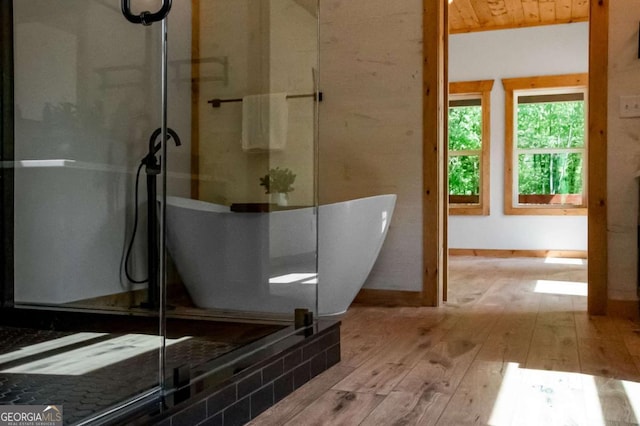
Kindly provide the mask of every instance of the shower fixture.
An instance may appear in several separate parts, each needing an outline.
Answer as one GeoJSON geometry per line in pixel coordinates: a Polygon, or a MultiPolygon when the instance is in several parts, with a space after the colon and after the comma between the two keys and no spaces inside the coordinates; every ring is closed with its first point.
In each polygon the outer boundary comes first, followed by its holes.
{"type": "MultiPolygon", "coordinates": [[[[145,166],[145,170],[147,177],[147,238],[148,256],[147,260],[148,264],[148,286],[147,303],[142,306],[151,309],[158,309],[160,301],[160,290],[159,270],[160,260],[158,230],[158,221],[156,201],[157,199],[157,188],[156,177],[161,171],[160,163],[155,156],[161,147],[161,142],[155,143],[156,140],[161,133],[161,128],[157,128],[152,134],[149,141],[149,151],[142,161],[145,166]]],[[[167,134],[165,140],[173,138],[176,146],[180,146],[181,142],[178,136],[174,130],[167,128],[167,134]]]]}
{"type": "MultiPolygon", "coordinates": [[[[155,143],[162,131],[159,127],[150,135],[148,152],[142,160],[136,172],[135,189],[135,210],[132,234],[125,256],[124,269],[127,279],[134,284],[148,283],[147,301],[141,306],[150,309],[158,309],[160,299],[159,284],[159,269],[160,261],[158,231],[158,221],[156,201],[157,197],[157,187],[156,176],[161,173],[161,162],[155,157],[162,145],[162,141],[155,143]],[[146,279],[138,280],[130,276],[128,264],[131,252],[137,231],[138,219],[138,190],[140,173],[143,167],[145,168],[147,189],[147,269],[148,275],[146,279]]],[[[166,140],[173,139],[176,146],[181,146],[180,138],[173,129],[167,128],[166,140]]]]}

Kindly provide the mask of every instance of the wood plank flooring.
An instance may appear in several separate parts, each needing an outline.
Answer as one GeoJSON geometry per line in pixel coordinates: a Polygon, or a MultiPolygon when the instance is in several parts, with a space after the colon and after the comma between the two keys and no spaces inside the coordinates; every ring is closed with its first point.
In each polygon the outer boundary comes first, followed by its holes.
{"type": "Polygon", "coordinates": [[[503,258],[451,257],[450,266],[449,301],[443,308],[388,308],[352,306],[344,317],[342,325],[342,361],[305,385],[251,422],[253,426],[274,425],[555,425],[636,425],[640,423],[640,324],[628,319],[587,316],[586,308],[586,264],[572,264],[545,262],[544,258],[503,258]]]}

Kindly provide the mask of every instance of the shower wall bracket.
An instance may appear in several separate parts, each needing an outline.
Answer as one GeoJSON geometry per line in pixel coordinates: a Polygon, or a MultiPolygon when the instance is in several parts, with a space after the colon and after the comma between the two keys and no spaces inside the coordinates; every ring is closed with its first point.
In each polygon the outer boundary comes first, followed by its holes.
{"type": "Polygon", "coordinates": [[[131,11],[131,0],[121,0],[121,9],[124,16],[129,22],[136,24],[141,24],[145,26],[148,26],[155,22],[163,20],[169,14],[172,4],[172,0],[164,0],[161,8],[158,12],[152,13],[148,11],[144,11],[138,15],[133,14],[131,11]]]}

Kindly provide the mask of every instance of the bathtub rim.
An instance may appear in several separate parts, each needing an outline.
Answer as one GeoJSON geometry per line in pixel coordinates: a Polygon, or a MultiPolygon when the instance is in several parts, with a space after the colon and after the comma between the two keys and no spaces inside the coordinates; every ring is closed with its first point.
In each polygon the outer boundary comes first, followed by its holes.
{"type": "MultiPolygon", "coordinates": [[[[214,213],[238,213],[231,211],[230,206],[223,204],[185,197],[166,195],[166,202],[167,206],[190,209],[195,210],[214,213]],[[219,211],[209,206],[215,206],[220,209],[219,211]]],[[[384,193],[386,194],[381,194],[356,198],[323,204],[306,206],[302,206],[299,208],[288,209],[287,211],[296,210],[300,210],[310,208],[329,207],[358,202],[379,198],[393,198],[397,204],[397,194],[391,193],[384,193]]],[[[274,213],[277,211],[269,212],[270,213],[274,213]]]]}

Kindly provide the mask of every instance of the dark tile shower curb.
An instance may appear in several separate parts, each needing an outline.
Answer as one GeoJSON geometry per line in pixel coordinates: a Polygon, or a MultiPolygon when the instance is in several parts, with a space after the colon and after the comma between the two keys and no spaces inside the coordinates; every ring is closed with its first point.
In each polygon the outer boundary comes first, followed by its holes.
{"type": "Polygon", "coordinates": [[[228,379],[218,380],[218,384],[206,383],[216,381],[215,375],[192,384],[187,390],[183,389],[174,394],[174,399],[180,399],[180,392],[189,392],[192,396],[160,414],[140,419],[134,423],[140,424],[164,426],[217,425],[223,426],[242,425],[250,421],[313,378],[340,361],[340,323],[336,321],[321,321],[316,324],[300,331],[250,356],[233,366],[234,374],[228,379]]]}

